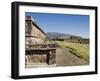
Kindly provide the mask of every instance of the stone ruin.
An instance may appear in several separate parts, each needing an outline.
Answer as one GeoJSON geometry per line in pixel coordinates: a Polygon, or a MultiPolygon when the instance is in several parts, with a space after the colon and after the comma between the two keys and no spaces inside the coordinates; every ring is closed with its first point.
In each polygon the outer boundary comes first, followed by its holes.
{"type": "Polygon", "coordinates": [[[34,65],[34,63],[38,64],[39,63],[47,63],[49,65],[56,64],[56,45],[53,43],[48,43],[46,40],[46,34],[40,27],[32,18],[31,16],[26,16],[25,19],[25,65],[29,65],[29,64],[33,65],[32,64],[34,65]]]}

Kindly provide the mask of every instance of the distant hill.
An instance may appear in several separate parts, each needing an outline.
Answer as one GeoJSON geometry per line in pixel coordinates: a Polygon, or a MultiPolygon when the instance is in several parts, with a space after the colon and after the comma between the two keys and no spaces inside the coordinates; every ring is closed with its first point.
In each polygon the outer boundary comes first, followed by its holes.
{"type": "Polygon", "coordinates": [[[50,32],[46,33],[48,38],[51,39],[67,39],[72,37],[75,38],[83,38],[81,37],[72,35],[63,33],[53,32],[50,32]]]}

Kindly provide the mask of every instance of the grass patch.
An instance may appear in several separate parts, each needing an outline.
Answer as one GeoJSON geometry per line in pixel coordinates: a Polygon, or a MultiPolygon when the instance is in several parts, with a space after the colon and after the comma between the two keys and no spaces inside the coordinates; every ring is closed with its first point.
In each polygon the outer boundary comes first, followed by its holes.
{"type": "Polygon", "coordinates": [[[58,43],[62,48],[66,48],[70,49],[70,52],[83,59],[89,62],[89,44],[84,44],[76,43],[72,43],[64,41],[56,41],[56,43],[58,43]]]}

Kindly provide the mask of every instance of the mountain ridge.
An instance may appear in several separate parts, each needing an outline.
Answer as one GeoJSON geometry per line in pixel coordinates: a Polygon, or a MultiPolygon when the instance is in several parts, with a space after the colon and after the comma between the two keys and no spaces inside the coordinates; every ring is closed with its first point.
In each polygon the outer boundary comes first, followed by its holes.
{"type": "Polygon", "coordinates": [[[75,38],[83,38],[80,36],[72,35],[64,33],[54,32],[47,32],[46,35],[47,33],[47,38],[52,39],[62,39],[74,37],[75,38]]]}

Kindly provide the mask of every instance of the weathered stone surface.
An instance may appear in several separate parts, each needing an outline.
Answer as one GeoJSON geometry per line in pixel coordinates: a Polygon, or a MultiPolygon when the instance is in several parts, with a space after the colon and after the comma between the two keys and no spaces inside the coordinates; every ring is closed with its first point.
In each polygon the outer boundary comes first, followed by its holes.
{"type": "Polygon", "coordinates": [[[41,42],[43,43],[46,37],[46,35],[42,29],[35,23],[36,22],[31,20],[33,20],[31,16],[26,16],[25,25],[25,38],[26,44],[32,44],[36,43],[41,42]]]}
{"type": "Polygon", "coordinates": [[[46,36],[45,32],[41,29],[37,23],[33,20],[31,16],[27,16],[25,19],[25,46],[26,50],[25,61],[26,66],[27,64],[38,63],[46,63],[50,65],[57,63],[56,62],[56,51],[55,50],[57,49],[53,50],[55,48],[55,44],[49,43],[49,45],[46,41],[46,36]]]}
{"type": "MultiPolygon", "coordinates": [[[[31,53],[26,55],[26,58],[25,59],[26,59],[26,64],[28,64],[28,63],[47,63],[48,64],[51,65],[51,64],[55,64],[56,63],[56,53],[55,52],[56,50],[52,50],[50,52],[45,52],[45,54],[42,53],[42,51],[39,54],[32,54],[32,52],[30,52],[31,53]],[[42,54],[41,53],[42,53],[42,54]]],[[[35,50],[34,50],[35,51],[35,50]]],[[[39,51],[39,50],[38,51],[39,51]]]]}
{"type": "Polygon", "coordinates": [[[30,37],[26,37],[25,40],[25,44],[29,45],[33,45],[37,43],[43,43],[44,41],[42,39],[38,38],[30,37]]]}
{"type": "Polygon", "coordinates": [[[29,61],[27,60],[26,59],[26,63],[30,63],[28,62],[33,63],[46,63],[47,59],[46,54],[41,55],[35,54],[31,55],[26,56],[28,55],[25,56],[29,59],[29,61]]]}
{"type": "Polygon", "coordinates": [[[51,51],[49,53],[49,58],[48,56],[49,61],[48,59],[48,64],[55,64],[56,62],[56,50],[51,51]]]}

